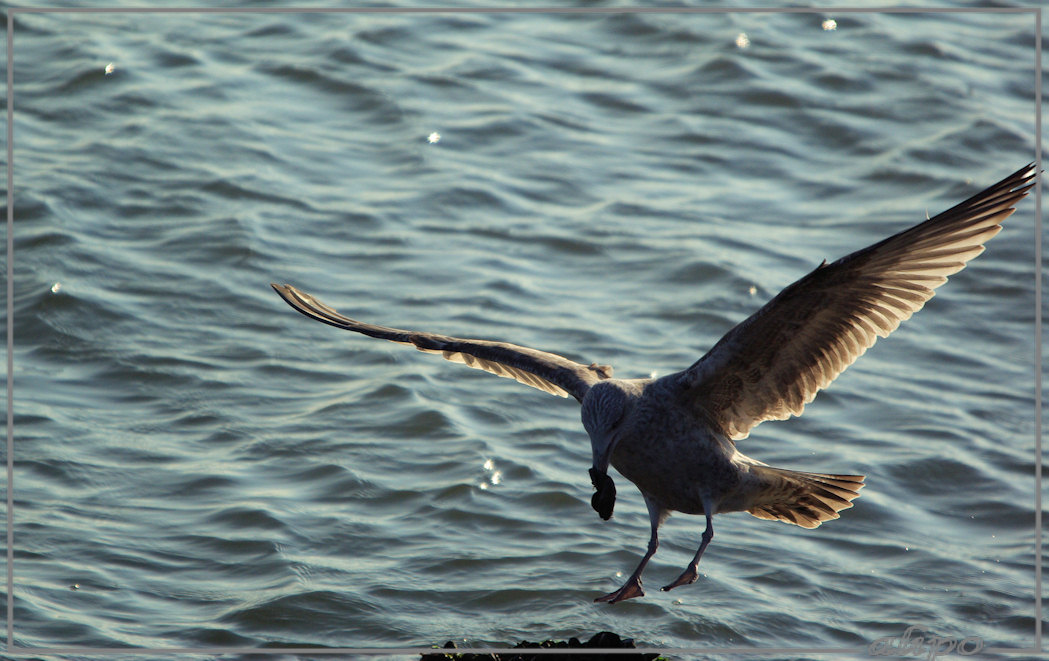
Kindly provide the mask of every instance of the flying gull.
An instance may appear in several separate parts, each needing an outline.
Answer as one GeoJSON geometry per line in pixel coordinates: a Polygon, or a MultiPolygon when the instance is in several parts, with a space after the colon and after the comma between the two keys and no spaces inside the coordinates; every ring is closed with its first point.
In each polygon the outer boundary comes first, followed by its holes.
{"type": "Polygon", "coordinates": [[[825,261],[728,332],[709,352],[685,370],[658,378],[616,379],[609,365],[581,364],[556,354],[502,342],[468,339],[378,326],[350,319],[312,296],[289,285],[271,285],[288,304],[307,317],[339,328],[404,344],[565,397],[572,396],[581,403],[581,418],[592,444],[592,506],[605,521],[612,517],[616,491],[608,472],[609,464],[638,487],[647,506],[652,530],[646,552],[623,587],[595,600],[612,603],[643,596],[641,574],[658,547],[658,528],[672,511],[705,516],[706,526],[694,557],[678,578],[661,589],[667,590],[696,581],[700,559],[713,536],[712,515],[743,510],[757,517],[813,529],[851,506],[864,484],[864,476],[802,472],[772,467],[742,454],[734,445],[761,422],[799,416],[805,406],[880,337],[886,337],[927,302],[941,284],[984,250],[983,244],[1000,231],[1002,222],[1035,184],[1036,169],[1033,163],[947,211],[830,264],[825,261]]]}

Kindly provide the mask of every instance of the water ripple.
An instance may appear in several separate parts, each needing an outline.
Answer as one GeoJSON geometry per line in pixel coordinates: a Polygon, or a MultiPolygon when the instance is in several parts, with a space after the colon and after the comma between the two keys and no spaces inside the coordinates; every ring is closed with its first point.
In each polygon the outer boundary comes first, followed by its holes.
{"type": "MultiPolygon", "coordinates": [[[[488,644],[578,636],[610,628],[643,644],[674,646],[856,647],[922,623],[1014,648],[1030,644],[1033,552],[1032,204],[1026,203],[982,255],[893,337],[873,348],[799,419],[757,428],[743,450],[778,466],[868,474],[864,496],[839,520],[811,532],[737,515],[720,517],[696,585],[607,608],[591,600],[622,582],[644,548],[649,526],[641,498],[623,483],[614,520],[601,523],[590,509],[589,450],[575,404],[409,350],[306,323],[272,296],[269,281],[294,282],[360,319],[543,347],[585,362],[613,362],[620,376],[664,374],[682,367],[796,277],[955,203],[1032,158],[1030,17],[993,14],[703,15],[195,15],[20,14],[17,18],[15,155],[15,643],[22,645],[242,647],[488,644]]],[[[702,521],[682,515],[667,522],[649,574],[652,586],[675,576],[694,551],[702,521]]]]}

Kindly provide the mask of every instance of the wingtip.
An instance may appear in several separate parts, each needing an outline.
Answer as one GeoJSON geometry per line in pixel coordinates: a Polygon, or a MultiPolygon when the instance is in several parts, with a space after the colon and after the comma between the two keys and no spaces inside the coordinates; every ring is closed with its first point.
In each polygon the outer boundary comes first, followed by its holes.
{"type": "Polygon", "coordinates": [[[296,291],[291,285],[274,283],[270,283],[270,285],[277,294],[286,302],[296,308],[299,307],[294,304],[295,295],[296,291]]]}
{"type": "Polygon", "coordinates": [[[1016,172],[1011,178],[1015,178],[1018,179],[1018,187],[1021,185],[1033,184],[1036,177],[1044,171],[1039,169],[1037,162],[1031,162],[1016,172]]]}

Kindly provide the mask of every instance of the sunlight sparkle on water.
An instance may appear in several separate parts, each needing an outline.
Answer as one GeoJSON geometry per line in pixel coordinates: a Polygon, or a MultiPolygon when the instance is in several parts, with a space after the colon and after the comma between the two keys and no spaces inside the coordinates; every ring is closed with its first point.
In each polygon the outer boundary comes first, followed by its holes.
{"type": "Polygon", "coordinates": [[[483,490],[487,490],[490,486],[494,486],[500,484],[502,480],[502,472],[495,470],[494,461],[491,459],[486,459],[483,465],[483,469],[487,472],[491,473],[487,480],[482,480],[480,487],[483,490]]]}
{"type": "Polygon", "coordinates": [[[426,138],[430,144],[434,144],[440,141],[441,137],[440,133],[434,131],[426,138]]]}
{"type": "Polygon", "coordinates": [[[735,44],[738,48],[742,49],[747,48],[750,44],[750,40],[746,33],[740,33],[735,40],[735,44]]]}

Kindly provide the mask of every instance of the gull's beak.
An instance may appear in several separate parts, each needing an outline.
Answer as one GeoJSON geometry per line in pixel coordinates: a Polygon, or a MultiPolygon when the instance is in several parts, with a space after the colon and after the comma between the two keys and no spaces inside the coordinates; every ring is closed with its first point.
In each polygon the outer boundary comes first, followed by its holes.
{"type": "Polygon", "coordinates": [[[613,481],[607,474],[612,452],[618,439],[612,437],[603,447],[592,440],[593,460],[593,465],[589,472],[592,483],[596,490],[591,499],[591,504],[594,510],[605,520],[611,519],[616,497],[616,489],[613,481]]]}

